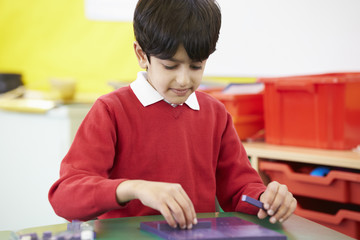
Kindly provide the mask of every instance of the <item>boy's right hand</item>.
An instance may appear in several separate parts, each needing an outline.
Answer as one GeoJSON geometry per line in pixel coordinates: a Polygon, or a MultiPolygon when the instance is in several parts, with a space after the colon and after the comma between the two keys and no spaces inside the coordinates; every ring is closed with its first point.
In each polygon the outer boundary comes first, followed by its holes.
{"type": "Polygon", "coordinates": [[[119,203],[122,204],[134,199],[139,199],[144,205],[157,210],[162,214],[168,224],[176,229],[177,224],[183,229],[192,229],[193,224],[197,224],[196,213],[193,205],[190,199],[180,184],[169,183],[140,180],[127,180],[118,185],[116,192],[116,196],[119,203]]]}

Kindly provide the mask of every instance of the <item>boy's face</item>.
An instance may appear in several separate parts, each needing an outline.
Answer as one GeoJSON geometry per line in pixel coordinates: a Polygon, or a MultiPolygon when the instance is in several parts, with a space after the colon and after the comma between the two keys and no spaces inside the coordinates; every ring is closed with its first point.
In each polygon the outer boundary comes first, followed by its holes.
{"type": "Polygon", "coordinates": [[[144,58],[144,62],[147,65],[142,65],[140,59],[139,60],[140,67],[147,68],[148,78],[149,83],[169,102],[175,104],[181,104],[185,102],[190,95],[192,93],[198,88],[201,82],[206,64],[206,60],[201,62],[195,61],[189,58],[184,47],[180,45],[176,53],[172,58],[164,60],[151,56],[151,61],[149,62],[145,54],[144,58]]]}

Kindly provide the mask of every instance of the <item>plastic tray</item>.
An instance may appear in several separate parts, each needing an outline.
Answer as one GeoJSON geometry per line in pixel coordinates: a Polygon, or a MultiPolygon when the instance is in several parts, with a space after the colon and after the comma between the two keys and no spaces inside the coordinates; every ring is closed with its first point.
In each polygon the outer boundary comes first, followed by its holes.
{"type": "Polygon", "coordinates": [[[360,174],[358,173],[341,171],[337,170],[332,170],[324,177],[312,176],[308,174],[295,172],[288,164],[279,162],[261,161],[259,163],[259,169],[269,176],[271,180],[275,180],[283,184],[286,184],[289,189],[293,194],[327,200],[345,203],[360,204],[360,174]]]}
{"type": "Polygon", "coordinates": [[[313,210],[302,208],[299,203],[295,211],[295,214],[316,222],[330,228],[340,232],[356,239],[360,239],[360,212],[353,211],[341,209],[334,215],[313,210]]]}

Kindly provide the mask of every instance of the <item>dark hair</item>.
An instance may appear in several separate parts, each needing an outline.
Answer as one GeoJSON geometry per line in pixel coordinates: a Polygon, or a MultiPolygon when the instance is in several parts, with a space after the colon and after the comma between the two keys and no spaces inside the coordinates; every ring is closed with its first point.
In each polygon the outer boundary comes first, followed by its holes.
{"type": "Polygon", "coordinates": [[[144,52],[149,56],[154,56],[163,59],[169,59],[175,55],[179,45],[183,45],[190,59],[198,61],[202,61],[208,58],[216,49],[216,44],[218,40],[221,23],[221,15],[220,8],[215,0],[139,0],[135,9],[133,26],[136,39],[144,52]]]}

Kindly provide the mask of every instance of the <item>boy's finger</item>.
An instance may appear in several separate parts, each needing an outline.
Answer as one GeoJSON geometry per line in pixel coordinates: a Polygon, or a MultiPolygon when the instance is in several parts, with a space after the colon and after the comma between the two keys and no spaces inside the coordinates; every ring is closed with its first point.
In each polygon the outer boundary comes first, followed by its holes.
{"type": "Polygon", "coordinates": [[[167,203],[171,212],[172,215],[175,219],[181,229],[185,229],[187,227],[186,220],[184,212],[184,207],[178,201],[178,200],[173,199],[169,199],[169,200],[167,203]]]}
{"type": "Polygon", "coordinates": [[[184,190],[182,190],[181,193],[183,198],[187,205],[185,209],[185,213],[187,218],[187,226],[191,228],[192,225],[197,223],[196,216],[196,214],[194,206],[192,202],[184,190]]]}
{"type": "Polygon", "coordinates": [[[164,204],[159,210],[162,215],[165,219],[166,221],[171,227],[175,228],[177,227],[177,223],[175,219],[167,205],[164,204]]]}
{"type": "Polygon", "coordinates": [[[264,207],[265,209],[269,209],[273,202],[276,196],[278,189],[279,182],[274,181],[270,183],[269,183],[264,193],[261,195],[260,200],[264,203],[264,207]]]}
{"type": "Polygon", "coordinates": [[[259,210],[257,215],[259,219],[263,219],[268,216],[267,215],[267,214],[263,209],[259,209],[259,210]]]}
{"type": "Polygon", "coordinates": [[[297,200],[294,198],[292,198],[290,205],[290,207],[284,216],[278,220],[281,222],[281,223],[287,220],[295,210],[297,205],[297,200]]]}
{"type": "Polygon", "coordinates": [[[293,197],[293,195],[289,192],[287,192],[284,200],[281,202],[279,207],[275,214],[271,220],[272,221],[283,221],[285,217],[286,214],[290,211],[291,211],[291,204],[293,197]]]}
{"type": "Polygon", "coordinates": [[[179,194],[176,194],[175,199],[178,203],[184,214],[184,215],[186,222],[186,228],[191,229],[193,225],[194,220],[195,212],[193,205],[190,199],[187,195],[185,191],[182,188],[179,192],[179,194]]]}
{"type": "Polygon", "coordinates": [[[287,186],[285,185],[280,184],[274,200],[272,204],[270,205],[270,209],[268,210],[268,214],[272,216],[277,212],[279,208],[284,202],[287,196],[288,192],[287,186]]]}

